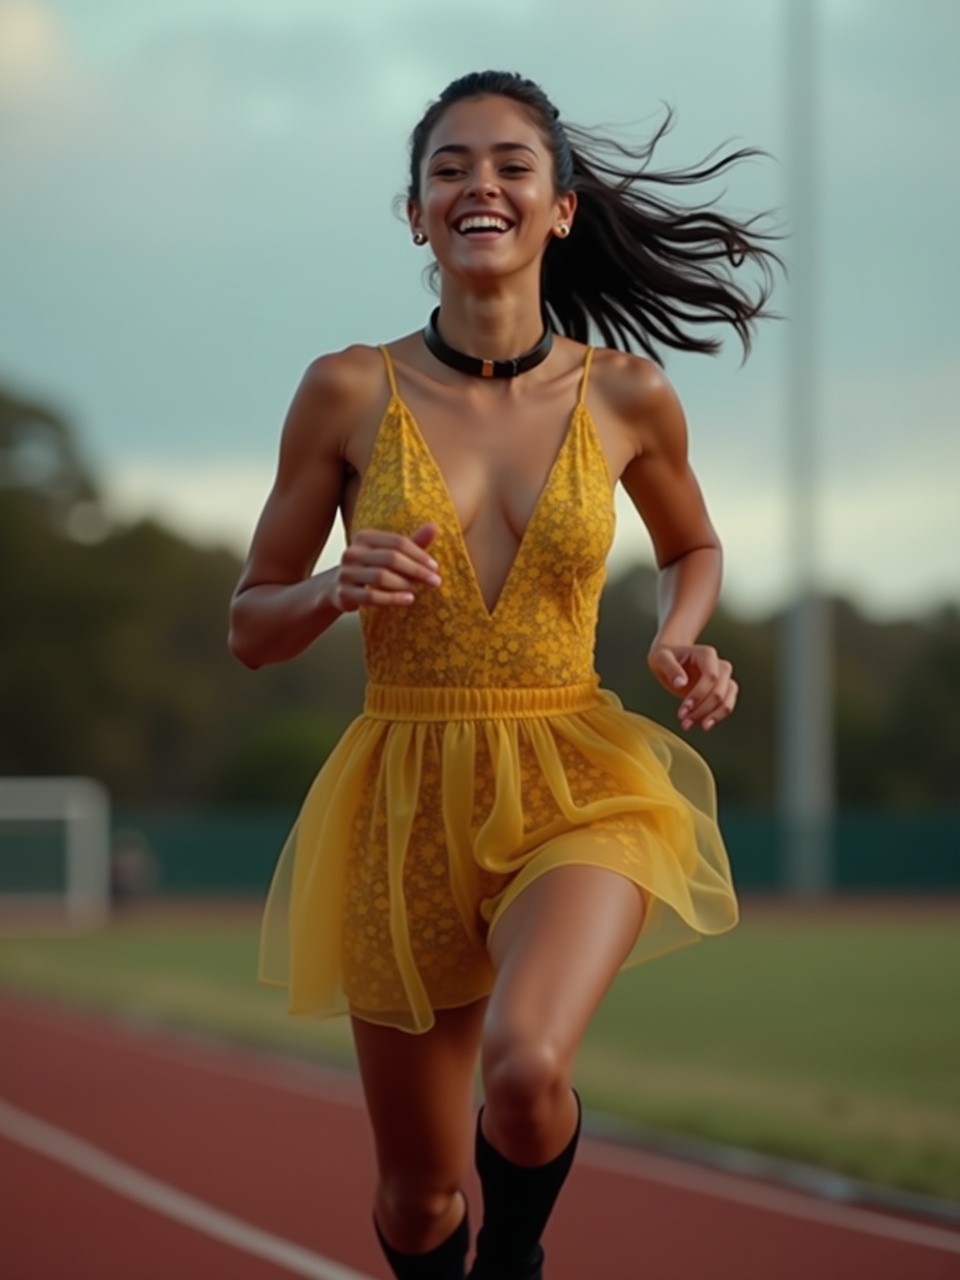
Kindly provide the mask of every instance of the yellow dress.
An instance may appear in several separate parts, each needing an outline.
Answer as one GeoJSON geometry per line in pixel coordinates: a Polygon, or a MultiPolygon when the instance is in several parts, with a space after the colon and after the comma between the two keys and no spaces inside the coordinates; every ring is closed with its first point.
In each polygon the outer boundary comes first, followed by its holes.
{"type": "Polygon", "coordinates": [[[323,1017],[344,1013],[419,1033],[432,1027],[435,1009],[460,1006],[490,993],[494,976],[485,939],[504,911],[536,878],[558,866],[585,863],[617,871],[641,887],[647,904],[642,930],[625,967],[735,926],[738,912],[726,854],[717,825],[714,781],[703,759],[681,739],[642,716],[625,711],[615,696],[600,689],[593,656],[598,609],[615,519],[610,473],[584,398],[592,350],[587,352],[578,402],[499,599],[490,611],[483,599],[446,483],[397,387],[389,354],[383,349],[391,395],[357,499],[353,526],[409,533],[431,520],[440,526],[432,551],[443,585],[422,592],[408,609],[361,609],[368,683],[364,708],[318,773],[279,859],[262,922],[260,981],[288,987],[290,1013],[323,1017]]]}

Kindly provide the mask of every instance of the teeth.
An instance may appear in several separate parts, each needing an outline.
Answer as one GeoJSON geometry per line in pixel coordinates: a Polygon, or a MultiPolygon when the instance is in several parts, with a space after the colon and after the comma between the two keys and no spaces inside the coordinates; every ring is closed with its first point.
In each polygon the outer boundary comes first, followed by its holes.
{"type": "Polygon", "coordinates": [[[483,230],[491,229],[506,232],[509,228],[509,223],[504,219],[491,215],[473,215],[465,218],[458,223],[458,230],[462,232],[474,229],[483,230]]]}

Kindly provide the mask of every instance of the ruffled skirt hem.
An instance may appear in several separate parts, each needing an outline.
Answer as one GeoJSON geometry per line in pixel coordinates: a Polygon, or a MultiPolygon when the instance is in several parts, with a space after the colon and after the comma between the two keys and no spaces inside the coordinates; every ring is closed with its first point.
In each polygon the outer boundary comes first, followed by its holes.
{"type": "Polygon", "coordinates": [[[347,1014],[414,1032],[429,1031],[437,1009],[463,1006],[490,993],[494,976],[485,941],[511,904],[540,876],[561,866],[597,866],[621,874],[641,888],[646,904],[643,926],[623,969],[735,927],[739,915],[728,860],[717,823],[715,787],[708,766],[683,740],[644,717],[625,711],[613,694],[593,689],[579,700],[580,709],[542,714],[543,698],[529,717],[517,700],[507,718],[440,719],[417,713],[404,720],[364,714],[352,724],[316,778],[280,856],[266,905],[261,934],[260,981],[288,989],[291,1014],[324,1018],[347,1014]]]}

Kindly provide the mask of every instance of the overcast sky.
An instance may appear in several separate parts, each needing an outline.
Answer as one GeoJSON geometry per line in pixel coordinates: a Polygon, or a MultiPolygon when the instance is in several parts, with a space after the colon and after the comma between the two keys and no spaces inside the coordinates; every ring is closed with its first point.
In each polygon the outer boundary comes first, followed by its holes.
{"type": "MultiPolygon", "coordinates": [[[[727,139],[767,148],[777,159],[738,170],[729,181],[728,207],[740,212],[785,204],[784,0],[489,0],[481,4],[436,0],[0,0],[0,381],[18,392],[52,402],[71,417],[118,516],[157,513],[192,537],[243,550],[272,476],[280,421],[304,367],[314,355],[357,341],[382,342],[421,325],[432,302],[420,279],[424,260],[391,205],[404,186],[407,136],[428,101],[458,74],[490,65],[537,78],[570,121],[628,126],[642,138],[668,102],[678,113],[663,159],[688,164],[727,139]]],[[[960,598],[960,103],[958,0],[820,0],[820,392],[820,580],[880,616],[904,614],[960,598]]],[[[778,606],[788,586],[785,376],[788,325],[767,325],[749,362],[674,355],[666,367],[688,411],[694,464],[727,550],[727,602],[751,613],[778,606]]],[[[615,560],[650,555],[639,519],[623,507],[615,560]]]]}

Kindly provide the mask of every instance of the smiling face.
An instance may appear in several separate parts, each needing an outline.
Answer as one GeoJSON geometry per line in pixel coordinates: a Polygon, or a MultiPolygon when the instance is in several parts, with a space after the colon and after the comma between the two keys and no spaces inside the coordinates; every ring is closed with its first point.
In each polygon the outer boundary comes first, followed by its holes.
{"type": "Polygon", "coordinates": [[[443,273],[466,279],[500,277],[538,268],[546,247],[561,225],[572,223],[576,195],[555,193],[553,158],[545,139],[526,109],[507,97],[487,96],[454,102],[444,113],[429,135],[420,172],[419,199],[409,201],[408,214],[412,230],[426,235],[443,273]]]}

